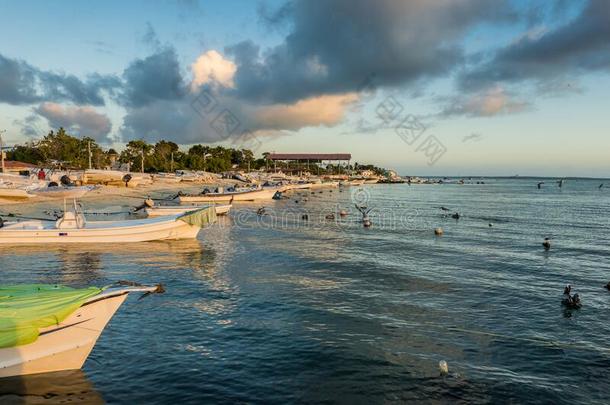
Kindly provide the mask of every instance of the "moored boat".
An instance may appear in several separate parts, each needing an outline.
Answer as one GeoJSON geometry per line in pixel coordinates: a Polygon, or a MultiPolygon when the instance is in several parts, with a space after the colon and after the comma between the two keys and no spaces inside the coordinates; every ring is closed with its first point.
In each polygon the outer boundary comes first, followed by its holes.
{"type": "Polygon", "coordinates": [[[95,188],[94,186],[58,186],[54,187],[47,187],[34,190],[30,193],[38,197],[55,198],[80,198],[95,188]]]}
{"type": "Polygon", "coordinates": [[[80,289],[51,285],[9,285],[0,287],[0,377],[16,376],[77,369],[81,368],[106,325],[123,302],[129,293],[138,292],[150,293],[163,291],[161,286],[118,286],[99,289],[94,287],[80,289]]]}
{"type": "Polygon", "coordinates": [[[120,243],[141,242],[157,240],[195,239],[202,227],[216,220],[215,209],[208,207],[199,209],[182,214],[164,217],[135,220],[109,221],[86,221],[84,215],[79,212],[75,204],[74,211],[65,211],[63,217],[55,221],[32,220],[15,222],[0,222],[0,244],[30,244],[53,243],[120,243]]]}
{"type": "Polygon", "coordinates": [[[265,199],[272,199],[276,192],[281,191],[279,188],[263,188],[257,189],[243,191],[223,192],[214,192],[198,194],[184,195],[178,196],[178,201],[181,203],[217,202],[240,201],[251,201],[265,199]]]}
{"type": "Polygon", "coordinates": [[[35,196],[31,194],[26,190],[18,188],[10,188],[0,187],[0,199],[5,199],[18,200],[29,199],[35,196]]]}
{"type": "MultiPolygon", "coordinates": [[[[148,217],[156,217],[172,215],[178,215],[195,210],[202,208],[203,207],[191,206],[154,206],[152,207],[146,207],[145,211],[148,217]]],[[[224,215],[228,213],[233,206],[230,204],[224,204],[222,205],[213,205],[216,215],[224,215]]]]}

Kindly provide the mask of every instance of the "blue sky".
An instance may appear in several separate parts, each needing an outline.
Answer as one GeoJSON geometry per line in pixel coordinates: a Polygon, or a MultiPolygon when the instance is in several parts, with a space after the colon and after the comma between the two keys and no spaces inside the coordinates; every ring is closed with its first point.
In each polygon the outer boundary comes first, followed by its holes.
{"type": "Polygon", "coordinates": [[[123,141],[138,137],[153,142],[164,137],[184,145],[211,142],[277,152],[352,152],[355,160],[395,168],[402,174],[610,176],[610,147],[607,90],[610,86],[610,12],[603,1],[422,1],[367,0],[289,1],[129,1],[83,2],[0,1],[4,35],[0,36],[0,129],[6,129],[5,139],[11,144],[39,138],[61,124],[78,136],[92,136],[108,146],[119,147],[123,141]],[[191,104],[202,94],[209,95],[217,106],[209,112],[196,111],[191,104]],[[411,142],[400,136],[398,127],[407,117],[418,124],[407,128],[411,142]],[[226,110],[237,126],[217,128],[226,110]],[[384,108],[391,104],[397,109],[390,113],[384,108]]]}

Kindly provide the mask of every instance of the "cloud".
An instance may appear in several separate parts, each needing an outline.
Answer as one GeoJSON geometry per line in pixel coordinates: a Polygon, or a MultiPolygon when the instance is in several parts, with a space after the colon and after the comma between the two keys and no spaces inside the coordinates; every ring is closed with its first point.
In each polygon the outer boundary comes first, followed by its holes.
{"type": "Polygon", "coordinates": [[[610,70],[610,9],[606,0],[590,0],[579,14],[569,22],[556,28],[529,32],[507,46],[498,50],[490,60],[463,73],[458,81],[462,90],[475,90],[487,87],[495,83],[514,83],[531,80],[541,82],[550,81],[591,71],[610,70]]]}
{"type": "Polygon", "coordinates": [[[124,82],[121,95],[118,98],[119,103],[128,107],[141,107],[155,102],[161,100],[180,100],[187,94],[188,90],[181,72],[180,65],[175,50],[170,47],[166,47],[143,59],[137,59],[130,64],[124,71],[122,76],[124,82]]]}
{"type": "Polygon", "coordinates": [[[217,50],[210,50],[199,56],[195,62],[190,66],[193,74],[193,79],[191,87],[194,90],[203,84],[214,82],[218,83],[226,87],[234,87],[233,77],[237,69],[236,65],[231,61],[224,58],[217,50]]]}
{"type": "Polygon", "coordinates": [[[439,1],[414,0],[409,1],[382,0],[373,2],[366,0],[333,0],[317,2],[294,0],[288,9],[280,9],[279,14],[262,13],[268,24],[284,24],[289,18],[293,28],[280,45],[263,51],[250,40],[227,47],[226,51],[239,67],[234,77],[236,97],[270,104],[279,103],[291,103],[315,96],[347,93],[357,90],[370,74],[375,74],[381,86],[393,86],[411,83],[421,79],[442,76],[450,71],[465,58],[460,43],[467,30],[480,22],[510,19],[509,7],[506,1],[492,2],[483,0],[439,1]]]}
{"type": "Polygon", "coordinates": [[[530,107],[529,103],[524,101],[516,100],[514,96],[506,91],[502,88],[497,86],[492,88],[486,89],[474,94],[453,97],[446,101],[446,105],[440,115],[447,117],[452,116],[463,115],[473,117],[489,117],[504,114],[518,113],[524,111],[530,107]]]}
{"type": "Polygon", "coordinates": [[[342,95],[325,95],[297,101],[295,104],[279,104],[257,108],[252,113],[251,119],[253,126],[257,129],[290,130],[297,130],[304,127],[317,126],[334,126],[341,122],[344,117],[345,113],[347,107],[358,100],[358,96],[355,92],[342,95]]]}
{"type": "Polygon", "coordinates": [[[87,106],[64,106],[54,103],[46,102],[34,109],[35,113],[47,119],[50,127],[54,128],[63,127],[70,132],[82,136],[87,136],[101,142],[109,142],[108,135],[112,129],[112,125],[110,119],[104,114],[98,113],[93,107],[87,106]]]}
{"type": "Polygon", "coordinates": [[[112,94],[120,85],[118,78],[114,76],[94,74],[87,76],[86,80],[82,80],[73,75],[62,73],[41,70],[24,61],[8,58],[0,53],[0,102],[16,105],[32,104],[43,101],[64,102],[71,102],[77,104],[86,104],[100,106],[105,104],[104,93],[112,94]]]}

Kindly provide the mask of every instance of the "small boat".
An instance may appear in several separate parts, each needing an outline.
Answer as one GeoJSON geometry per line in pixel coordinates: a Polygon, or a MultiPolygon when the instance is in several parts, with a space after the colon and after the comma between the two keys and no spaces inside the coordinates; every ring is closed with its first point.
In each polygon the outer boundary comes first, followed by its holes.
{"type": "Polygon", "coordinates": [[[73,212],[64,210],[64,215],[56,221],[33,220],[14,222],[0,222],[0,244],[30,244],[53,243],[120,243],[141,242],[159,240],[194,239],[203,226],[215,222],[216,218],[215,210],[209,207],[197,209],[183,214],[156,218],[151,218],[136,220],[108,221],[86,221],[84,215],[79,212],[75,202],[73,212]]]}
{"type": "Polygon", "coordinates": [[[0,199],[4,199],[19,200],[28,199],[34,197],[34,195],[30,194],[27,190],[18,188],[14,188],[0,187],[0,199]]]}
{"type": "Polygon", "coordinates": [[[31,192],[34,195],[38,197],[55,198],[66,198],[71,199],[75,198],[79,198],[96,188],[93,186],[57,186],[55,187],[48,187],[37,189],[31,192]]]}
{"type": "MultiPolygon", "coordinates": [[[[173,215],[179,215],[184,213],[202,208],[203,207],[191,206],[154,206],[152,207],[146,207],[145,211],[148,217],[155,217],[173,215]]],[[[226,204],[224,205],[213,205],[216,215],[224,215],[228,213],[233,206],[230,204],[226,204]]]]}
{"type": "Polygon", "coordinates": [[[129,293],[139,292],[150,293],[163,291],[161,286],[118,286],[103,288],[94,287],[77,289],[64,286],[34,284],[36,285],[14,285],[0,286],[0,377],[8,377],[80,369],[109,321],[124,301],[129,293]]]}
{"type": "Polygon", "coordinates": [[[217,202],[234,201],[251,201],[263,199],[272,199],[276,192],[281,191],[279,188],[264,188],[260,189],[253,189],[244,191],[222,192],[215,192],[192,195],[182,195],[178,196],[178,201],[181,203],[217,202]]]}

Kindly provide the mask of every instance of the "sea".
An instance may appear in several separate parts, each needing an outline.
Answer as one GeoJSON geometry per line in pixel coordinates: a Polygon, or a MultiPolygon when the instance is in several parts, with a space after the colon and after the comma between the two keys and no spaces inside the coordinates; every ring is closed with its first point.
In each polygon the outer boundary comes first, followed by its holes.
{"type": "MultiPolygon", "coordinates": [[[[453,179],[440,184],[382,184],[290,192],[278,201],[234,204],[231,213],[200,233],[197,240],[108,245],[0,247],[0,283],[59,283],[72,286],[106,286],[121,280],[164,285],[166,292],[140,298],[132,293],[105,329],[81,371],[0,380],[0,403],[111,403],[115,404],[290,403],[367,404],[394,403],[477,403],[608,404],[610,400],[610,291],[603,287],[610,281],[610,180],[568,179],[561,186],[553,179],[519,178],[473,178],[460,185],[453,179]],[[582,308],[573,310],[561,304],[566,283],[581,297],[582,308]],[[363,227],[361,210],[367,212],[373,226],[363,227]],[[449,373],[439,372],[439,361],[446,361],[449,373]],[[545,237],[551,240],[550,250],[541,246],[545,237]],[[435,228],[443,228],[443,236],[435,236],[435,228]]],[[[97,201],[86,207],[97,220],[106,205],[97,201]]],[[[108,204],[126,210],[132,202],[114,200],[108,204]]]]}

